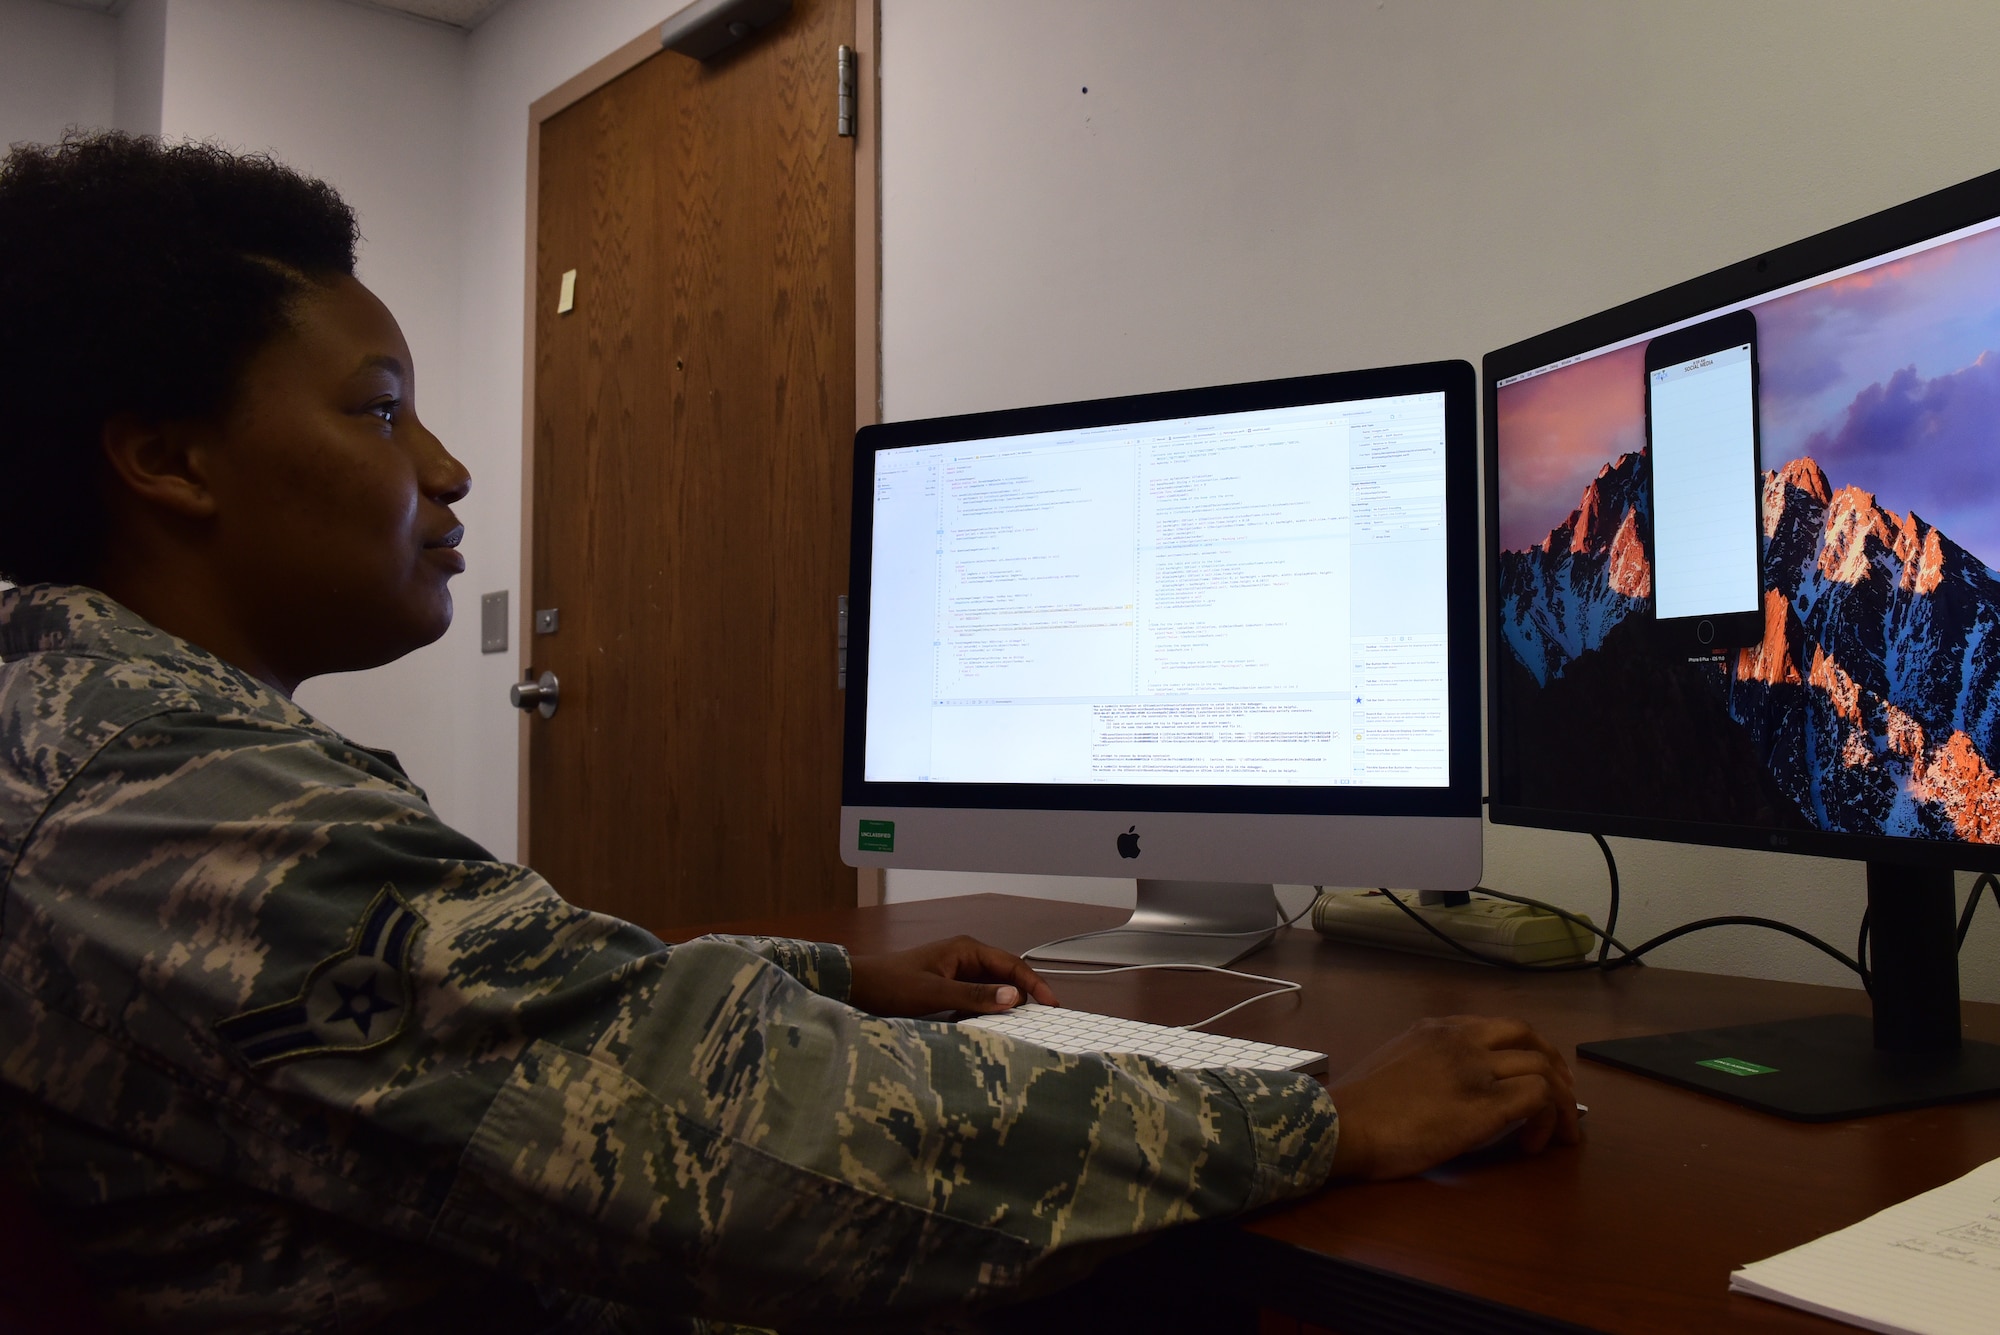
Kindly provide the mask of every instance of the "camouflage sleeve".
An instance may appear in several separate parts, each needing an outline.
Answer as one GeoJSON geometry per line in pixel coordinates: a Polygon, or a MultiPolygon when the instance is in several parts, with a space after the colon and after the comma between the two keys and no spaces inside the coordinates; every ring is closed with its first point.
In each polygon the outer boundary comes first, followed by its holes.
{"type": "Polygon", "coordinates": [[[777,1324],[829,1322],[964,1302],[1019,1287],[1061,1250],[1245,1209],[1317,1186],[1327,1175],[1337,1126],[1328,1095],[1306,1077],[1174,1071],[1142,1059],[1069,1056],[944,1024],[874,1019],[845,1006],[845,952],[786,941],[704,938],[669,948],[633,926],[568,905],[532,871],[498,862],[440,822],[403,778],[366,754],[320,737],[176,715],[131,726],[67,786],[17,864],[15,886],[45,887],[9,926],[14,958],[70,962],[59,991],[69,1011],[15,1036],[9,1076],[59,1109],[114,1109],[115,1130],[174,1161],[484,1265],[643,1306],[777,1324]],[[87,1065],[70,1059],[86,1030],[102,1053],[87,1065]]]}
{"type": "Polygon", "coordinates": [[[818,994],[843,1003],[850,998],[852,977],[848,952],[842,947],[832,944],[762,936],[712,934],[701,939],[730,944],[766,959],[818,994]]]}
{"type": "Polygon", "coordinates": [[[485,1255],[507,1255],[518,1219],[538,1219],[538,1240],[565,1264],[606,1276],[629,1301],[661,1300],[661,1261],[703,1309],[778,1325],[976,1300],[1023,1286],[1054,1252],[1247,1209],[1321,1184],[1330,1164],[1336,1122],[1327,1094],[1309,1078],[1234,1071],[1178,1072],[1142,1059],[1067,1056],[984,1032],[931,1022],[874,1019],[812,995],[778,970],[718,943],[693,942],[646,984],[630,1026],[595,1044],[538,1042],[512,1071],[474,1136],[444,1226],[485,1255]]]}

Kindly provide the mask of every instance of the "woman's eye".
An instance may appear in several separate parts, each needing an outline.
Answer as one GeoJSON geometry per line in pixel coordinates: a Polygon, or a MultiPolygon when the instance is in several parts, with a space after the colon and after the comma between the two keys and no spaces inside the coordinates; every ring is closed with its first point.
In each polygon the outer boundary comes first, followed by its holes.
{"type": "Polygon", "coordinates": [[[401,400],[387,399],[369,405],[365,411],[369,414],[376,416],[386,423],[393,424],[402,406],[401,400]]]}

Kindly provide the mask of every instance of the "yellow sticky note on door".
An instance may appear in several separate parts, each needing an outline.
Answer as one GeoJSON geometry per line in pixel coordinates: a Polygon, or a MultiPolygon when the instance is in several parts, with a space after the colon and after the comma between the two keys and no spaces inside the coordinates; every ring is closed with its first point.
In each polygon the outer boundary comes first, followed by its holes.
{"type": "Polygon", "coordinates": [[[577,272],[574,268],[564,272],[561,278],[557,310],[557,314],[567,314],[573,309],[575,302],[575,292],[577,272]]]}

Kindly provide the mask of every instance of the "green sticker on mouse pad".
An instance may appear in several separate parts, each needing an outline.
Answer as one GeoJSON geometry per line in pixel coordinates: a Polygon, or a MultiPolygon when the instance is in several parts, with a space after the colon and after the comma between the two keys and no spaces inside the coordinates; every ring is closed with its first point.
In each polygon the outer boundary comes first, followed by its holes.
{"type": "Polygon", "coordinates": [[[1745,1076],[1773,1073],[1778,1069],[1737,1058],[1714,1058],[1696,1062],[1700,1066],[1734,1075],[1745,1076]]]}

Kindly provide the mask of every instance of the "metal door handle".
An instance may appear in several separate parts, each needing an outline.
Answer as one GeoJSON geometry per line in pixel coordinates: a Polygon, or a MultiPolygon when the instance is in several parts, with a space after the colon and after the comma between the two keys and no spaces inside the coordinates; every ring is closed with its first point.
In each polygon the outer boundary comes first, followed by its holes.
{"type": "Polygon", "coordinates": [[[510,686],[509,698],[513,706],[522,710],[537,710],[543,718],[552,717],[557,711],[560,699],[560,687],[558,679],[552,671],[544,671],[538,679],[530,678],[510,686]]]}

